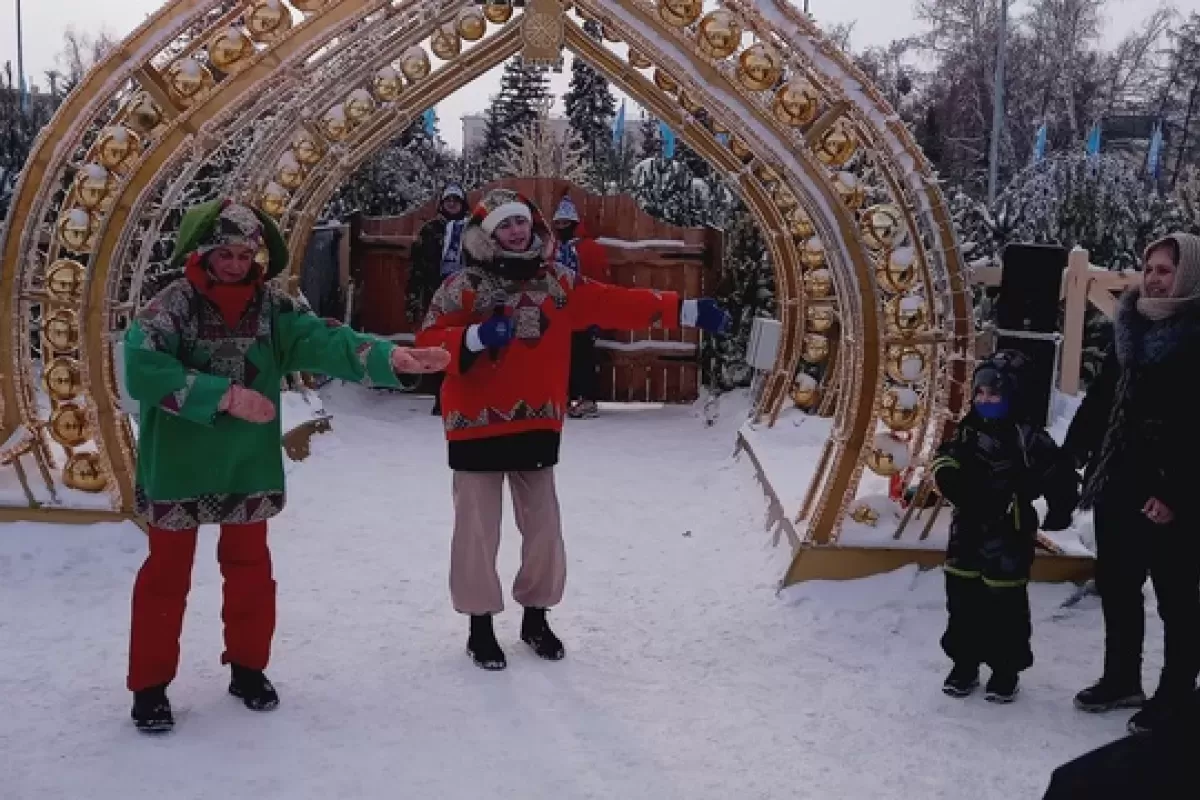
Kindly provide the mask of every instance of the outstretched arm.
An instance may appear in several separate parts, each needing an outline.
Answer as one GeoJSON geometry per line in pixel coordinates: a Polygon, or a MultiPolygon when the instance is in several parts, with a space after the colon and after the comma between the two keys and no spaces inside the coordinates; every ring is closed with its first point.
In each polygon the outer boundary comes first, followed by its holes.
{"type": "Polygon", "coordinates": [[[230,387],[229,379],[186,368],[177,356],[180,340],[178,323],[166,310],[162,302],[156,299],[144,309],[128,330],[125,339],[125,383],[130,395],[144,407],[156,406],[165,412],[202,425],[212,425],[221,409],[222,401],[230,387]]]}

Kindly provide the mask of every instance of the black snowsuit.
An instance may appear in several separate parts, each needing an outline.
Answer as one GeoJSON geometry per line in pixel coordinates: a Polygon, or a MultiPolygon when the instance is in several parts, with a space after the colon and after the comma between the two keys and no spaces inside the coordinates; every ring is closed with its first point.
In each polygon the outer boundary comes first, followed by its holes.
{"type": "MultiPolygon", "coordinates": [[[[407,315],[415,330],[420,330],[434,296],[445,278],[441,272],[446,233],[450,223],[464,219],[466,212],[450,217],[439,209],[439,215],[423,225],[413,246],[410,271],[407,287],[407,315]]],[[[440,392],[445,373],[438,373],[429,377],[435,399],[434,413],[440,413],[440,392]]]]}
{"type": "Polygon", "coordinates": [[[1153,325],[1136,311],[1137,291],[1122,297],[1114,327],[1114,344],[1072,423],[1063,447],[1081,464],[1088,464],[1082,506],[1095,508],[1097,552],[1096,578],[1105,621],[1104,680],[1133,689],[1140,688],[1145,617],[1143,588],[1147,575],[1152,579],[1165,632],[1166,658],[1157,693],[1161,698],[1182,698],[1193,690],[1200,668],[1200,446],[1195,410],[1200,399],[1200,307],[1192,307],[1153,325]],[[1141,512],[1152,496],[1170,508],[1176,519],[1166,526],[1153,523],[1141,512]]]}
{"type": "Polygon", "coordinates": [[[972,411],[960,424],[953,438],[940,447],[932,469],[942,496],[955,506],[945,566],[949,621],[941,643],[945,652],[957,665],[973,667],[986,663],[995,673],[1016,674],[1032,665],[1031,622],[1027,588],[1040,520],[1031,502],[1044,495],[1049,505],[1048,520],[1056,517],[1054,527],[1064,528],[1076,503],[1078,478],[1067,459],[1044,429],[1012,421],[985,421],[972,411]]]}

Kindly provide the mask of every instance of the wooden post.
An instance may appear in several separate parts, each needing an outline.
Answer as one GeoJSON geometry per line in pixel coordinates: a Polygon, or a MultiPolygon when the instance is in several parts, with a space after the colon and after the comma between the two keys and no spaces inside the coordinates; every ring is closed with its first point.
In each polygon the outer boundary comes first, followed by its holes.
{"type": "Polygon", "coordinates": [[[1067,395],[1077,395],[1080,387],[1085,320],[1089,302],[1091,272],[1088,250],[1076,247],[1069,255],[1065,284],[1066,307],[1065,307],[1061,364],[1061,372],[1059,382],[1060,390],[1067,395]]]}

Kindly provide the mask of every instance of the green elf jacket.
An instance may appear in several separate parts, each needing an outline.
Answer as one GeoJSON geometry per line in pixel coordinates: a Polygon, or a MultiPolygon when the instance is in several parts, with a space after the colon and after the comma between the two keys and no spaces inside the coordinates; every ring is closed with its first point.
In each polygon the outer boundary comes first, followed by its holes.
{"type": "MultiPolygon", "coordinates": [[[[260,286],[237,325],[230,327],[214,304],[186,276],[169,285],[139,313],[126,335],[126,387],[141,409],[136,476],[136,510],[155,527],[167,530],[188,530],[204,524],[244,524],[265,520],[281,512],[285,502],[281,420],[278,416],[269,424],[253,424],[218,412],[218,405],[232,382],[266,395],[279,409],[282,380],[286,374],[299,371],[325,374],[344,380],[383,386],[399,385],[389,361],[395,345],[322,320],[284,294],[268,286],[260,286]]],[[[264,220],[272,262],[267,277],[277,274],[286,263],[286,247],[278,263],[280,239],[270,220],[264,220]]],[[[192,228],[182,224],[178,251],[186,258],[195,241],[184,234],[192,228]]],[[[188,213],[200,215],[200,223],[216,216],[211,203],[188,213]]]]}

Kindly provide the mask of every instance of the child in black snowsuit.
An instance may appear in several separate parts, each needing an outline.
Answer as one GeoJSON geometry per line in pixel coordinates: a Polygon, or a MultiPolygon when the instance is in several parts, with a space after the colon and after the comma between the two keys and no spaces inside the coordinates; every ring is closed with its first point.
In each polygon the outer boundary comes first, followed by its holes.
{"type": "Polygon", "coordinates": [[[968,697],[979,685],[979,666],[984,663],[993,670],[986,688],[988,701],[1008,703],[1016,697],[1019,673],[1032,665],[1031,622],[1027,588],[1040,523],[1031,502],[1044,495],[1049,507],[1043,529],[1050,531],[1067,529],[1078,497],[1078,476],[1049,434],[1021,408],[1020,373],[1025,367],[1025,357],[1016,351],[999,351],[978,366],[973,379],[973,406],[951,439],[942,445],[933,464],[933,474],[941,495],[955,506],[945,566],[949,624],[940,644],[955,664],[942,689],[952,697],[968,697]]]}

